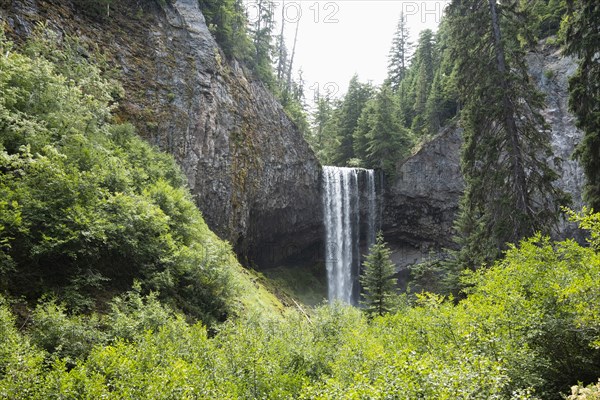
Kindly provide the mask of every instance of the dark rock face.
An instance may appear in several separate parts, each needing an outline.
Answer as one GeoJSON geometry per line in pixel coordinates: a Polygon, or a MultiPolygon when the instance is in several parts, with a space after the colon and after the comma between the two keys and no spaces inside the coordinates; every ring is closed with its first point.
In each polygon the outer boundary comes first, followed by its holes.
{"type": "Polygon", "coordinates": [[[419,262],[432,251],[436,252],[445,247],[452,247],[452,227],[458,208],[458,203],[464,187],[464,182],[460,169],[460,151],[462,143],[461,130],[454,126],[443,131],[433,140],[423,145],[419,150],[406,160],[398,164],[396,170],[396,180],[387,184],[384,198],[383,227],[384,234],[393,251],[393,261],[401,267],[419,262]]]}
{"type": "Polygon", "coordinates": [[[208,30],[197,0],[177,0],[171,6],[141,5],[135,0],[118,1],[108,18],[93,18],[74,3],[55,0],[25,0],[1,6],[0,15],[8,24],[10,32],[15,38],[29,34],[35,22],[46,22],[50,28],[62,34],[69,34],[98,45],[122,74],[126,91],[119,113],[124,119],[133,121],[145,138],[174,155],[186,174],[190,188],[209,226],[221,237],[230,241],[243,262],[269,267],[289,257],[307,260],[322,244],[322,206],[320,188],[320,165],[302,136],[267,89],[235,61],[228,62],[208,30]]]}
{"type": "MultiPolygon", "coordinates": [[[[571,195],[572,199],[571,207],[575,210],[580,210],[583,205],[582,193],[585,182],[585,176],[582,168],[578,162],[572,159],[574,149],[583,138],[583,134],[575,125],[575,116],[568,111],[568,79],[576,72],[577,64],[573,58],[564,56],[553,47],[543,48],[538,53],[530,53],[527,58],[530,69],[530,74],[546,97],[546,108],[541,112],[552,129],[552,143],[554,158],[548,161],[559,174],[560,178],[557,182],[557,186],[571,195]]],[[[574,224],[561,221],[559,228],[559,238],[575,238],[583,242],[584,235],[574,224]]]]}
{"type": "MultiPolygon", "coordinates": [[[[457,214],[459,201],[464,188],[464,182],[460,169],[460,152],[462,141],[460,128],[447,128],[408,159],[398,163],[396,170],[397,179],[387,185],[383,223],[384,233],[393,250],[393,259],[402,273],[407,266],[424,261],[429,257],[438,257],[444,248],[453,248],[453,222],[457,214]]],[[[531,77],[535,80],[539,88],[546,96],[546,107],[542,112],[552,129],[552,145],[554,156],[547,162],[561,175],[556,185],[572,196],[572,208],[581,209],[583,187],[585,180],[583,172],[578,162],[571,159],[575,147],[582,138],[582,133],[574,126],[574,118],[568,111],[568,78],[577,68],[572,58],[562,56],[555,48],[542,49],[528,56],[531,77]]],[[[561,221],[558,238],[573,237],[581,240],[582,234],[574,225],[561,221]]]]}

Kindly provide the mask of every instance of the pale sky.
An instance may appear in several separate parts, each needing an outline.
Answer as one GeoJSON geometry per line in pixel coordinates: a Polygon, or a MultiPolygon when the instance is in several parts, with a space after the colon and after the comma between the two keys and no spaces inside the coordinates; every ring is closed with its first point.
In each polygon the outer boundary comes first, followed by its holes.
{"type": "MultiPolygon", "coordinates": [[[[387,76],[387,58],[400,13],[404,12],[410,32],[412,42],[416,42],[420,31],[429,28],[435,31],[448,0],[423,0],[415,1],[393,0],[337,0],[333,1],[297,0],[285,0],[286,16],[286,39],[290,54],[297,20],[300,24],[294,64],[294,69],[302,68],[306,84],[305,91],[306,100],[310,103],[318,86],[322,95],[326,89],[338,97],[346,91],[348,83],[354,73],[358,74],[361,82],[371,81],[376,85],[380,85],[387,76]]],[[[276,19],[280,21],[282,0],[273,0],[279,8],[276,12],[276,19]]],[[[250,19],[253,14],[253,0],[246,0],[250,19]]]]}

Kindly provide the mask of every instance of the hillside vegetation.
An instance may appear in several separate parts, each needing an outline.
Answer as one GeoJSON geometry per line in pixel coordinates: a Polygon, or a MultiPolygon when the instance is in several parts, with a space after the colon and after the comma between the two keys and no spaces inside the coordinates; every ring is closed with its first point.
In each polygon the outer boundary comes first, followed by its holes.
{"type": "Polygon", "coordinates": [[[242,290],[242,286],[253,286],[237,262],[228,244],[220,240],[209,230],[186,188],[183,175],[171,156],[159,152],[136,136],[133,127],[115,120],[111,113],[121,92],[119,84],[100,69],[101,57],[92,60],[79,42],[69,39],[58,49],[57,39],[40,29],[39,36],[18,53],[4,38],[0,42],[0,170],[0,265],[2,290],[31,304],[43,296],[54,297],[74,311],[89,311],[101,306],[104,300],[129,289],[136,280],[144,292],[156,291],[163,302],[209,325],[225,319],[241,307],[240,299],[257,291],[242,290]]]}
{"type": "MultiPolygon", "coordinates": [[[[571,240],[556,242],[540,234],[507,244],[488,268],[457,270],[461,299],[432,294],[403,295],[374,318],[357,308],[335,303],[313,308],[287,309],[258,282],[268,279],[241,268],[228,245],[211,233],[193,202],[182,175],[172,158],[138,138],[133,127],[113,115],[122,92],[115,75],[100,56],[72,38],[58,39],[41,27],[32,41],[17,50],[0,34],[0,398],[15,399],[478,399],[559,399],[571,391],[571,399],[597,396],[600,361],[600,215],[587,210],[569,216],[590,234],[586,247],[571,240]]],[[[389,89],[381,89],[373,109],[381,111],[392,105],[389,89]]],[[[388,119],[363,120],[373,136],[388,119]]],[[[371,90],[356,83],[357,93],[371,90]]],[[[297,288],[280,288],[287,296],[297,288]]]]}

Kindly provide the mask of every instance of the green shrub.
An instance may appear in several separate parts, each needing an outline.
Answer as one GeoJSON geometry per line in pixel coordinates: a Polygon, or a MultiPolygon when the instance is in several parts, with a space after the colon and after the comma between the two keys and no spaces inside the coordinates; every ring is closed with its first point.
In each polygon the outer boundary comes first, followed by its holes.
{"type": "Polygon", "coordinates": [[[573,386],[571,389],[571,394],[565,399],[570,400],[600,400],[600,383],[596,384],[590,385],[586,387],[583,387],[579,385],[573,386]]]}
{"type": "Polygon", "coordinates": [[[15,326],[15,320],[5,300],[0,295],[0,398],[10,399],[25,398],[39,398],[38,394],[43,386],[43,376],[42,371],[44,354],[30,345],[26,338],[19,334],[15,326]]]}
{"type": "Polygon", "coordinates": [[[224,320],[231,311],[237,292],[232,276],[235,263],[229,246],[218,239],[206,226],[185,185],[185,178],[171,156],[161,153],[137,137],[132,126],[115,124],[111,116],[115,98],[121,91],[116,83],[97,65],[81,56],[81,44],[70,39],[58,46],[55,36],[40,31],[35,40],[25,47],[24,54],[14,51],[6,40],[0,39],[0,177],[0,263],[2,288],[16,296],[25,295],[31,301],[50,291],[71,310],[90,310],[96,308],[95,299],[107,297],[102,292],[127,291],[137,278],[145,291],[156,290],[173,306],[182,309],[192,318],[200,318],[208,323],[224,320]]]}
{"type": "Polygon", "coordinates": [[[64,306],[59,305],[54,301],[48,301],[39,304],[31,315],[31,323],[32,327],[29,331],[32,343],[43,349],[55,358],[63,359],[65,363],[72,366],[76,365],[79,359],[85,359],[94,346],[106,341],[106,334],[101,330],[99,318],[94,315],[90,316],[78,315],[68,316],[64,306]]]}

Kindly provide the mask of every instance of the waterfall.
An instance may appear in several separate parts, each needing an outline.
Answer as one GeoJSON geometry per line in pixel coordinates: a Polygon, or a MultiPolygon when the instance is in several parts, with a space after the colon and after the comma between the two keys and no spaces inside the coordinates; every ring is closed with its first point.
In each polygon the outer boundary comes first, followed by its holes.
{"type": "Polygon", "coordinates": [[[376,195],[375,188],[375,171],[357,168],[324,167],[323,174],[323,195],[326,254],[326,261],[328,284],[328,297],[330,301],[340,300],[350,304],[354,303],[358,286],[357,281],[360,269],[361,245],[364,250],[374,242],[375,238],[376,195]],[[366,234],[361,237],[361,225],[366,225],[366,234]],[[361,197],[366,200],[366,206],[361,209],[361,197]],[[361,211],[365,217],[364,224],[361,220],[361,211]]]}
{"type": "Polygon", "coordinates": [[[375,176],[375,172],[372,170],[367,170],[367,181],[368,203],[368,214],[369,216],[368,221],[367,244],[369,248],[375,243],[376,239],[376,226],[375,228],[376,220],[376,197],[375,176]]]}

